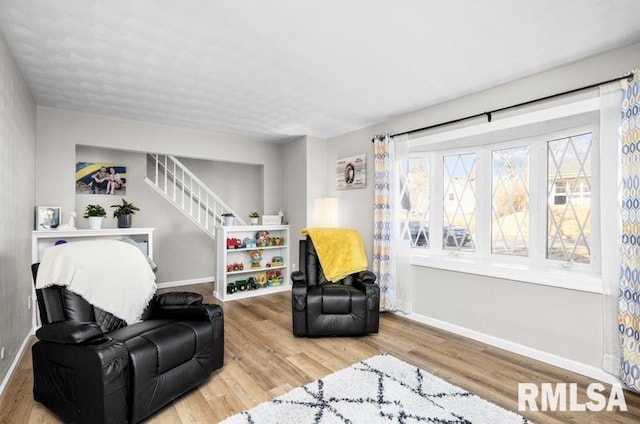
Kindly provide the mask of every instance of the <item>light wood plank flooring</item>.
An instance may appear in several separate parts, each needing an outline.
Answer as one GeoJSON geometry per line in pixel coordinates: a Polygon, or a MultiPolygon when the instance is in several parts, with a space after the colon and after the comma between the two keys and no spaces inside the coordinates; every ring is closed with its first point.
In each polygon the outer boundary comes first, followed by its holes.
{"type": "MultiPolygon", "coordinates": [[[[215,422],[359,361],[381,353],[388,353],[445,379],[507,409],[517,411],[517,386],[519,382],[563,382],[580,384],[579,403],[587,402],[585,387],[593,381],[585,377],[391,314],[382,314],[379,334],[358,338],[334,338],[306,339],[293,337],[291,330],[290,292],[223,303],[225,318],[225,366],[213,374],[209,381],[152,416],[148,423],[208,423],[215,422]]],[[[0,423],[59,423],[56,418],[32,399],[32,380],[31,355],[27,351],[0,402],[0,423]]],[[[537,423],[574,423],[578,424],[615,423],[640,423],[640,395],[624,391],[629,412],[525,412],[521,414],[537,423]]],[[[179,288],[202,293],[208,302],[214,302],[211,283],[179,288]]]]}

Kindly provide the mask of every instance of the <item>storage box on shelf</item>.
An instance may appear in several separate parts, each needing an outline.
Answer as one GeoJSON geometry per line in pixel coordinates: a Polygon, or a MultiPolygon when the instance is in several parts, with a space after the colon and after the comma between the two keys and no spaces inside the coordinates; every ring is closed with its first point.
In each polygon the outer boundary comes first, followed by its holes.
{"type": "Polygon", "coordinates": [[[251,226],[224,226],[217,228],[216,234],[217,244],[217,272],[214,296],[223,301],[263,295],[291,289],[287,279],[289,264],[289,227],[285,225],[276,225],[270,226],[253,225],[251,226]]]}

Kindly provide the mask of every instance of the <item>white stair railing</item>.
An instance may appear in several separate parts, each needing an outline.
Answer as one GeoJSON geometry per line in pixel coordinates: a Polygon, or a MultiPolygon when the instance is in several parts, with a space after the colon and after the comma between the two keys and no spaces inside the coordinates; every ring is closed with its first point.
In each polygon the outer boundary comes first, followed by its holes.
{"type": "Polygon", "coordinates": [[[177,159],[173,156],[169,155],[148,154],[148,163],[145,181],[207,234],[215,239],[215,227],[223,222],[222,213],[231,213],[236,216],[235,221],[240,225],[247,224],[223,201],[208,187],[177,159]]]}

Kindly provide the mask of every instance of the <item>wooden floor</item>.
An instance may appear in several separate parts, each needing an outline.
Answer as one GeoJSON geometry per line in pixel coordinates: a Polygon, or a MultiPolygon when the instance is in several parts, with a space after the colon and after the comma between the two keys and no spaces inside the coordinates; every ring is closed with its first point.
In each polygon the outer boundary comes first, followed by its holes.
{"type": "MultiPolygon", "coordinates": [[[[387,353],[430,372],[507,409],[517,411],[518,383],[579,383],[579,403],[587,402],[585,389],[591,379],[391,314],[382,314],[379,334],[358,338],[334,338],[306,339],[293,337],[291,329],[290,292],[223,303],[225,318],[225,366],[213,374],[209,381],[152,416],[148,423],[208,423],[215,422],[364,359],[382,353],[387,353]]],[[[32,399],[32,380],[31,357],[27,351],[0,401],[0,423],[56,423],[61,422],[32,399]]],[[[587,423],[640,423],[640,395],[624,391],[629,412],[520,412],[535,423],[587,423]]],[[[207,302],[215,302],[211,295],[213,285],[201,284],[180,289],[201,292],[207,302]]]]}

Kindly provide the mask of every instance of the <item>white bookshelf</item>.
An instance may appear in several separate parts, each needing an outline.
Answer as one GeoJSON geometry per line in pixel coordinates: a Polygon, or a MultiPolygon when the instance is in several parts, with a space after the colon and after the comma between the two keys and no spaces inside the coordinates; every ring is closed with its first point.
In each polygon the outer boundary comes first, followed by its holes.
{"type": "Polygon", "coordinates": [[[72,242],[81,240],[112,239],[119,239],[128,238],[134,240],[140,249],[153,260],[153,236],[154,228],[118,228],[116,229],[103,229],[95,230],[91,229],[61,230],[32,231],[32,264],[40,261],[46,249],[53,246],[60,241],[72,242]]]}
{"type": "Polygon", "coordinates": [[[221,226],[216,229],[217,253],[217,264],[215,288],[213,295],[223,301],[239,299],[290,290],[289,276],[290,270],[290,264],[289,249],[290,241],[288,225],[275,225],[271,226],[257,225],[249,225],[247,226],[221,226]],[[277,285],[273,285],[269,282],[263,287],[251,289],[247,287],[243,290],[239,289],[232,293],[227,292],[228,285],[240,282],[246,282],[251,278],[256,279],[278,271],[283,280],[277,285]],[[227,239],[237,239],[241,242],[246,239],[256,240],[256,234],[263,231],[267,232],[271,240],[267,246],[227,248],[227,239]],[[250,252],[261,249],[263,255],[259,266],[252,267],[250,252]],[[227,265],[242,264],[242,269],[228,270],[227,265]],[[282,263],[274,263],[273,259],[278,257],[282,257],[282,263]],[[274,240],[279,238],[281,242],[277,245],[274,240]]]}

